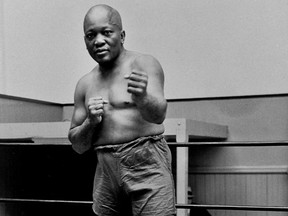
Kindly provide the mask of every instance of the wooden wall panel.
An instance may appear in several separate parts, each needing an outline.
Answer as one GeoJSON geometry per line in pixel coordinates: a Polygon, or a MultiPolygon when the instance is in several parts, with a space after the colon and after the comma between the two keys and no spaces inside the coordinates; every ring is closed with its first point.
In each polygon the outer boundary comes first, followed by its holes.
{"type": "MultiPolygon", "coordinates": [[[[286,174],[280,175],[280,176],[276,174],[277,175],[271,175],[267,176],[267,184],[268,182],[267,192],[269,195],[267,201],[267,205],[272,206],[288,206],[288,175],[286,174]]],[[[287,212],[280,212],[276,213],[271,212],[266,215],[268,216],[287,216],[288,214],[287,212]]]]}
{"type": "MultiPolygon", "coordinates": [[[[211,169],[205,175],[205,170],[198,173],[191,173],[190,176],[189,183],[192,189],[192,194],[196,197],[192,200],[196,203],[201,204],[214,204],[237,205],[248,205],[271,206],[288,206],[288,178],[286,172],[278,173],[271,173],[268,169],[267,173],[263,173],[263,168],[261,168],[261,173],[256,173],[254,168],[251,169],[251,173],[249,173],[249,169],[245,168],[245,172],[233,173],[229,173],[225,172],[221,173],[212,173],[211,169]]],[[[209,210],[210,213],[214,216],[281,216],[288,215],[288,212],[271,212],[255,211],[209,210]]]]}

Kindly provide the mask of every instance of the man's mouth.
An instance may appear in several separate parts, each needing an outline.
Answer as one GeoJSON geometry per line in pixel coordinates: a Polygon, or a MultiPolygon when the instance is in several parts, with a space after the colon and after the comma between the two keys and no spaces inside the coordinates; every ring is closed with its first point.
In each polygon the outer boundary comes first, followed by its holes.
{"type": "Polygon", "coordinates": [[[97,49],[95,53],[98,55],[102,55],[108,52],[108,50],[106,49],[98,49],[98,51],[97,49]]]}

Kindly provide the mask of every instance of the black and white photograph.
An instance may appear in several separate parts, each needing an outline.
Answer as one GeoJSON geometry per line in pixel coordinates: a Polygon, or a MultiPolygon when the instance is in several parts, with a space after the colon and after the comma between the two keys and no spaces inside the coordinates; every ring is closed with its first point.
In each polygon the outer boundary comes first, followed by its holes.
{"type": "Polygon", "coordinates": [[[288,216],[288,0],[63,0],[0,0],[0,216],[244,216],[288,216]]]}

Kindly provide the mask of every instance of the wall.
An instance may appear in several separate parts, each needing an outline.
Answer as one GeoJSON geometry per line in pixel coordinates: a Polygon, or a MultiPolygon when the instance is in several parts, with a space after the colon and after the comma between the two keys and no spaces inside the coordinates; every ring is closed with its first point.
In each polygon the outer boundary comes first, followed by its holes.
{"type": "MultiPolygon", "coordinates": [[[[189,150],[189,184],[195,197],[194,201],[198,203],[215,204],[240,205],[288,206],[288,197],[287,193],[288,183],[288,147],[284,146],[278,147],[271,147],[191,147],[189,150]]],[[[195,100],[179,101],[181,100],[170,101],[167,114],[168,118],[184,117],[202,121],[218,123],[228,125],[229,129],[229,141],[279,141],[288,139],[288,97],[284,95],[272,96],[231,98],[195,100]]],[[[209,210],[213,216],[272,216],[287,215],[287,213],[232,211],[209,210]]]]}
{"type": "MultiPolygon", "coordinates": [[[[268,172],[258,173],[249,172],[243,173],[219,173],[215,172],[209,173],[194,173],[189,176],[189,183],[192,189],[194,196],[194,202],[199,203],[226,205],[264,206],[287,206],[288,202],[287,192],[288,188],[288,182],[287,171],[280,173],[272,173],[268,172]]],[[[228,211],[218,210],[208,210],[214,216],[287,216],[287,212],[244,211],[226,210],[228,211]]]]}
{"type": "Polygon", "coordinates": [[[63,121],[63,107],[59,104],[42,101],[37,100],[33,100],[25,98],[3,95],[0,94],[0,123],[6,123],[29,122],[44,122],[63,121]]]}
{"type": "Polygon", "coordinates": [[[3,1],[0,1],[0,93],[6,93],[6,82],[7,82],[6,78],[6,74],[4,64],[4,29],[4,12],[3,1]]]}
{"type": "MultiPolygon", "coordinates": [[[[288,13],[288,7],[285,0],[223,0],[219,1],[207,0],[156,0],[137,1],[129,0],[108,0],[104,3],[110,4],[119,10],[122,15],[126,35],[125,45],[127,49],[151,54],[158,58],[162,65],[166,74],[166,83],[165,90],[168,98],[185,98],[283,93],[287,92],[288,46],[287,27],[288,13]]],[[[0,26],[0,57],[2,62],[0,66],[0,93],[62,103],[72,103],[75,86],[80,77],[91,70],[95,64],[88,54],[83,41],[82,23],[85,13],[92,5],[104,2],[100,0],[72,1],[67,0],[2,0],[0,4],[1,17],[0,26]]]]}

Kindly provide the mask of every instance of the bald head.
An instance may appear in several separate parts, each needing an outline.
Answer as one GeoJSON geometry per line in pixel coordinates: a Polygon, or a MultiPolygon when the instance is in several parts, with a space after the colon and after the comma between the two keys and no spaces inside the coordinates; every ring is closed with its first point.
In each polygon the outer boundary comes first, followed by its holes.
{"type": "Polygon", "coordinates": [[[90,21],[92,16],[93,17],[96,18],[96,17],[101,18],[108,19],[109,24],[114,25],[115,25],[120,29],[118,30],[122,30],[122,22],[121,17],[118,11],[115,9],[109,6],[104,4],[99,4],[101,5],[96,5],[90,8],[86,15],[84,19],[84,31],[86,23],[90,21]]]}

